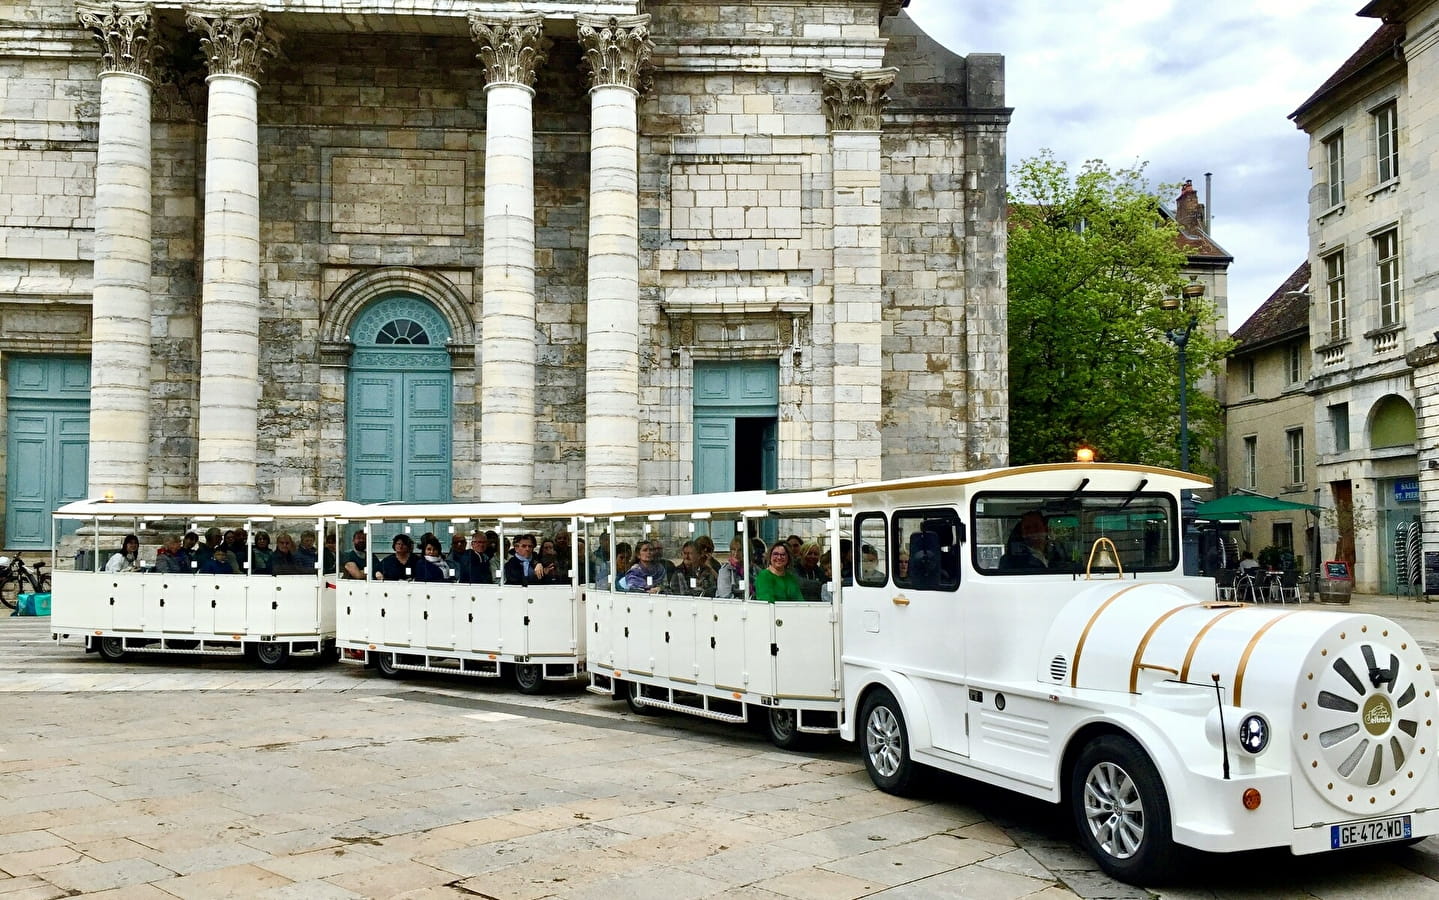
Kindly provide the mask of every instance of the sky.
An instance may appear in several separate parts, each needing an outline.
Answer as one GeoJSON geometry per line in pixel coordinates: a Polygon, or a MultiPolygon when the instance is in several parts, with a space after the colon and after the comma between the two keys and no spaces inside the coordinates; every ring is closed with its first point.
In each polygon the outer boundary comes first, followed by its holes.
{"type": "Polygon", "coordinates": [[[1205,172],[1212,172],[1212,235],[1235,259],[1229,270],[1229,331],[1236,329],[1307,256],[1308,138],[1287,117],[1379,27],[1379,20],[1355,16],[1364,0],[1208,0],[1204,3],[1141,0],[909,0],[908,13],[930,35],[957,53],[996,52],[1006,56],[1006,102],[1014,111],[1007,142],[1010,167],[1047,147],[1074,169],[1085,160],[1099,158],[1114,168],[1147,161],[1146,173],[1155,187],[1192,179],[1203,200],[1205,172]]]}

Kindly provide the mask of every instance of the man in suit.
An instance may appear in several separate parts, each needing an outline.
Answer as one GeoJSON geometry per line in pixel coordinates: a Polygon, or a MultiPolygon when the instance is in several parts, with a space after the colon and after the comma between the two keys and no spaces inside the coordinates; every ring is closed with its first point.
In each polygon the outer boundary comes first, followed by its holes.
{"type": "Polygon", "coordinates": [[[524,534],[515,541],[515,555],[506,561],[504,568],[504,584],[511,585],[552,584],[557,582],[556,567],[543,565],[534,554],[536,539],[533,534],[524,534]]]}

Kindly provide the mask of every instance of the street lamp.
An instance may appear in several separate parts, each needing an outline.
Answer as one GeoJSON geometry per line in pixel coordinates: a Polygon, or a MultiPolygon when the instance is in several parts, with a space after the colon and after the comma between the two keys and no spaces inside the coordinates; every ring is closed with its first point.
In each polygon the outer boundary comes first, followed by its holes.
{"type": "MultiPolygon", "coordinates": [[[[1189,472],[1189,444],[1187,398],[1187,345],[1192,332],[1198,323],[1198,314],[1192,314],[1187,324],[1181,329],[1168,329],[1165,336],[1177,347],[1179,376],[1179,414],[1180,470],[1189,472]]],[[[1182,287],[1182,297],[1165,297],[1161,302],[1161,309],[1176,311],[1188,308],[1192,302],[1203,296],[1205,288],[1202,284],[1192,281],[1182,287]]]]}
{"type": "MultiPolygon", "coordinates": [[[[1166,336],[1177,348],[1179,379],[1179,420],[1180,464],[1181,471],[1189,472],[1189,442],[1187,396],[1187,345],[1191,335],[1198,323],[1198,313],[1191,313],[1188,323],[1181,329],[1166,329],[1166,336]]],[[[1184,490],[1181,494],[1182,549],[1185,575],[1199,575],[1198,536],[1194,528],[1195,504],[1192,490],[1184,490]]],[[[1164,297],[1161,302],[1161,308],[1170,311],[1181,311],[1188,308],[1204,294],[1204,286],[1193,280],[1181,288],[1181,297],[1164,297]]]]}

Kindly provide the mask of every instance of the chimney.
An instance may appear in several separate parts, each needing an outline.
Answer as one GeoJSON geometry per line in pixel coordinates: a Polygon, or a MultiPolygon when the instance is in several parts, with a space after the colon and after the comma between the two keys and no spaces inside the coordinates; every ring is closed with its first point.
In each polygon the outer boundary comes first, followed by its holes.
{"type": "Polygon", "coordinates": [[[1205,205],[1199,202],[1198,195],[1191,180],[1185,180],[1176,202],[1176,219],[1181,228],[1187,233],[1194,234],[1204,234],[1204,225],[1205,205]]]}

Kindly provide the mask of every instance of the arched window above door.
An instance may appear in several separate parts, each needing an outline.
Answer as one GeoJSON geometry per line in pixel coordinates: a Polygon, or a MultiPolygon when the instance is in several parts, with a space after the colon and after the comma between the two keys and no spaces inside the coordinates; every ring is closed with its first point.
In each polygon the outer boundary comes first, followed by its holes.
{"type": "Polygon", "coordinates": [[[412,320],[402,318],[394,320],[382,326],[376,338],[376,343],[383,345],[430,345],[430,339],[422,326],[412,320]]]}
{"type": "Polygon", "coordinates": [[[367,306],[357,317],[351,328],[351,339],[357,347],[374,346],[443,346],[450,339],[450,330],[447,322],[433,304],[416,296],[400,294],[379,299],[367,306]]]}

